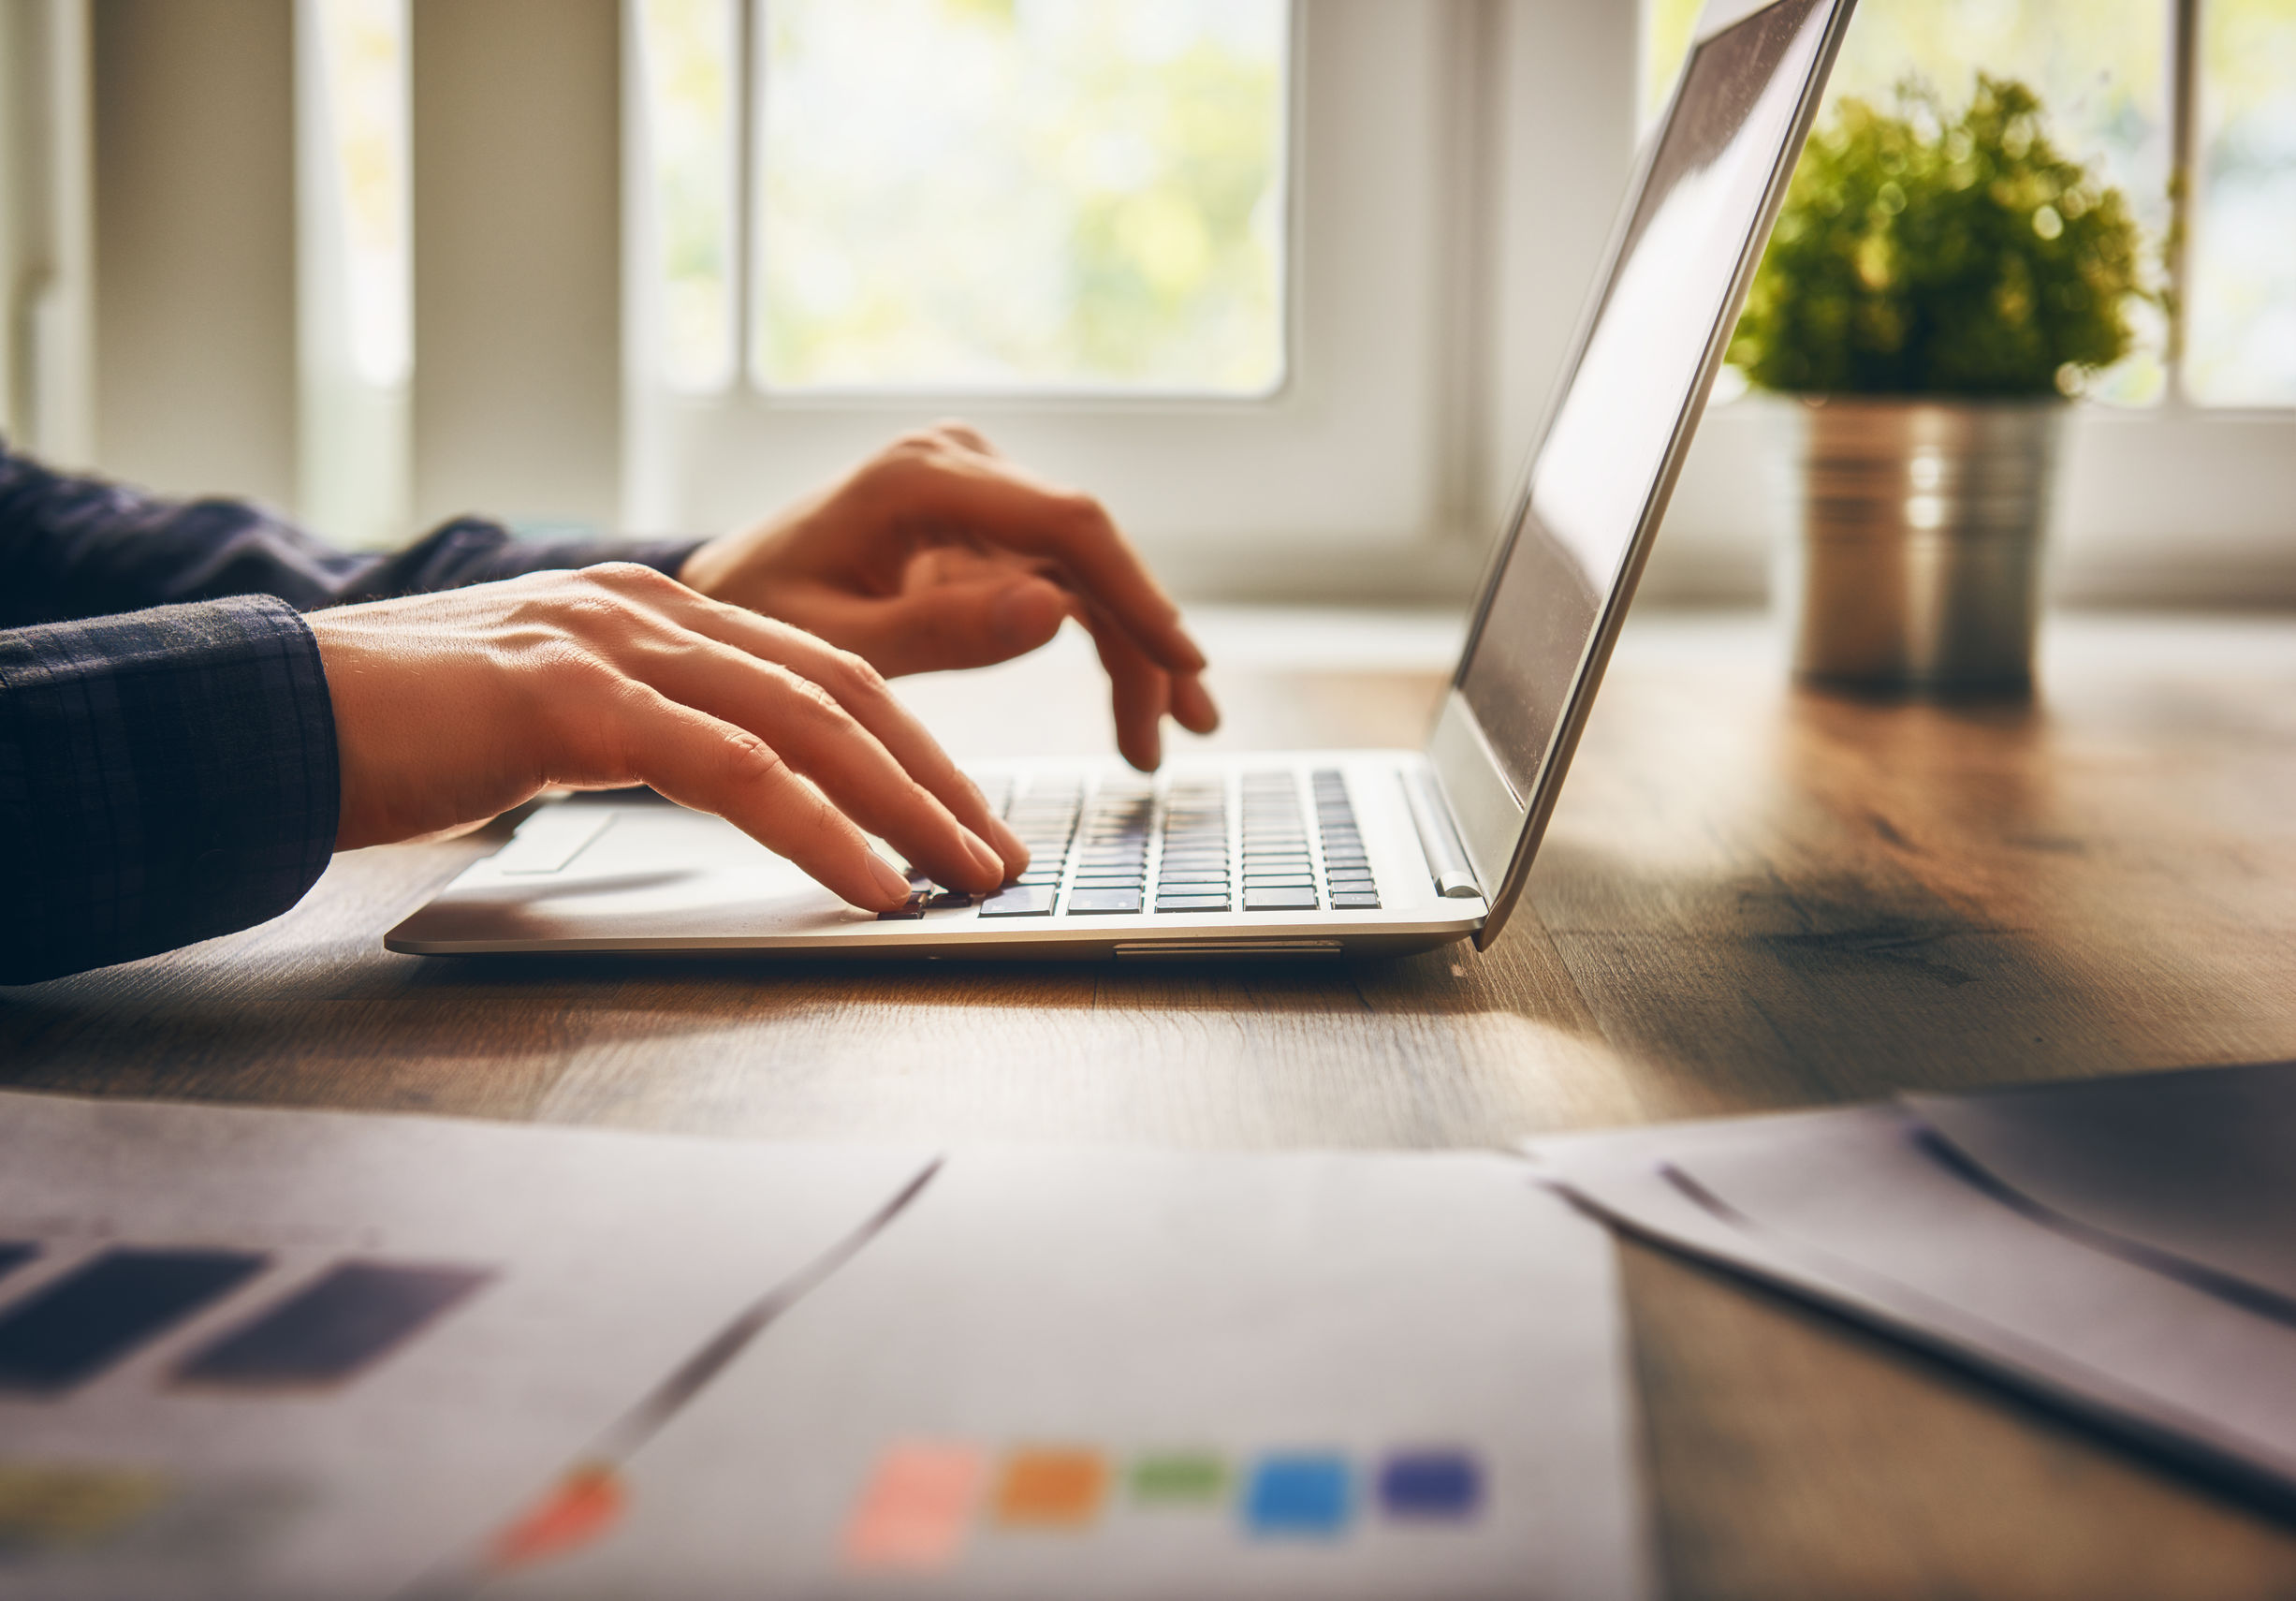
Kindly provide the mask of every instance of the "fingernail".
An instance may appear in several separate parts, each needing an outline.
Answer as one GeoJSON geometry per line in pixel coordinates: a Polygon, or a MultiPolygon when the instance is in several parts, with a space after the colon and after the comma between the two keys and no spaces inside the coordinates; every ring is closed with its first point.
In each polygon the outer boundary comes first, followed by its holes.
{"type": "Polygon", "coordinates": [[[897,905],[905,902],[910,892],[909,879],[892,865],[872,851],[868,854],[871,871],[887,905],[897,905]]]}
{"type": "Polygon", "coordinates": [[[994,822],[995,830],[1000,837],[998,853],[1008,873],[1024,870],[1031,854],[1025,844],[1014,830],[1001,820],[994,822]]]}
{"type": "Polygon", "coordinates": [[[1002,858],[976,834],[959,824],[960,834],[968,852],[984,874],[998,883],[1002,883],[1005,873],[1005,865],[1002,858]]]}

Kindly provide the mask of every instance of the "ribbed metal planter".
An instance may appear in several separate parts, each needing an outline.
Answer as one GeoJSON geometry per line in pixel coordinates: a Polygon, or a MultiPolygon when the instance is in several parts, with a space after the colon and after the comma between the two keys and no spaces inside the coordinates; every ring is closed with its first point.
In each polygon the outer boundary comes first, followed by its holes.
{"type": "Polygon", "coordinates": [[[2042,543],[2065,407],[2060,402],[1930,402],[1828,399],[1791,406],[1785,495],[1789,524],[1776,594],[1794,608],[1795,672],[1811,680],[1880,692],[2016,695],[2030,690],[2040,595],[2042,543]]]}

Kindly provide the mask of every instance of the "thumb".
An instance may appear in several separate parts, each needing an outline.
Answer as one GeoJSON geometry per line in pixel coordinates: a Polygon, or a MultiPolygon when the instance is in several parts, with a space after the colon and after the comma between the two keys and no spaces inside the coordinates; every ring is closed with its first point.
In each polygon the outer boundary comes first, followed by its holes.
{"type": "Polygon", "coordinates": [[[1040,577],[1005,575],[976,580],[927,586],[894,596],[856,604],[843,625],[848,643],[889,676],[992,665],[1032,651],[1050,640],[1073,610],[1072,598],[1060,587],[1040,577]]]}

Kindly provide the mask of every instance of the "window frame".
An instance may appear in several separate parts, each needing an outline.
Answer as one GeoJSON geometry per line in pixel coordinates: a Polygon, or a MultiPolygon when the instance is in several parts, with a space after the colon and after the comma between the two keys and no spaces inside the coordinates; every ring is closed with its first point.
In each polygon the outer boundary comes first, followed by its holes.
{"type": "MultiPolygon", "coordinates": [[[[1470,583],[1516,464],[1487,437],[1502,411],[1527,438],[1519,373],[1494,375],[1494,316],[1507,314],[1511,345],[1560,352],[1630,155],[1628,98],[1600,116],[1621,133],[1579,176],[1547,163],[1576,193],[1545,245],[1571,262],[1559,299],[1546,261],[1524,275],[1525,295],[1499,292],[1503,174],[1490,158],[1503,74],[1492,58],[1496,42],[1549,9],[1585,12],[1620,54],[1632,41],[1603,0],[1544,7],[1467,0],[1396,8],[1378,0],[1294,0],[1288,83],[1285,381],[1264,397],[980,390],[766,390],[751,374],[748,295],[736,296],[740,379],[716,395],[678,394],[649,379],[651,354],[633,347],[625,415],[625,520],[632,525],[708,533],[797,493],[899,430],[961,413],[1031,466],[1100,493],[1165,575],[1185,591],[1456,595],[1470,583]]],[[[631,228],[624,324],[643,342],[649,241],[631,228]]],[[[1558,110],[1526,131],[1543,146],[1586,141],[1558,110]]],[[[755,158],[754,95],[745,91],[739,135],[745,166],[755,158]]],[[[744,286],[752,276],[751,217],[731,268],[744,286]]],[[[628,127],[642,122],[635,66],[624,70],[628,127]]],[[[743,70],[755,71],[754,10],[744,10],[743,70]]],[[[627,61],[636,63],[637,0],[626,0],[627,61]]],[[[639,138],[628,138],[630,181],[644,181],[639,138]]]]}

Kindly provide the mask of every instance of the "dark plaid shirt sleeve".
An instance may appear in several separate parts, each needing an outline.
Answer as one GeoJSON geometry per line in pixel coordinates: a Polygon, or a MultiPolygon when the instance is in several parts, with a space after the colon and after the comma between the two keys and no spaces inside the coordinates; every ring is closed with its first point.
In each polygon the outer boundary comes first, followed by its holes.
{"type": "Polygon", "coordinates": [[[402,553],[356,555],[334,551],[286,521],[240,502],[155,500],[102,480],[56,473],[0,448],[0,836],[11,843],[0,859],[0,983],[25,982],[131,959],[257,923],[292,906],[325,870],[336,836],[339,774],[331,706],[315,640],[299,612],[332,604],[465,585],[533,571],[632,559],[675,573],[693,545],[518,541],[494,522],[457,519],[402,553]]]}

